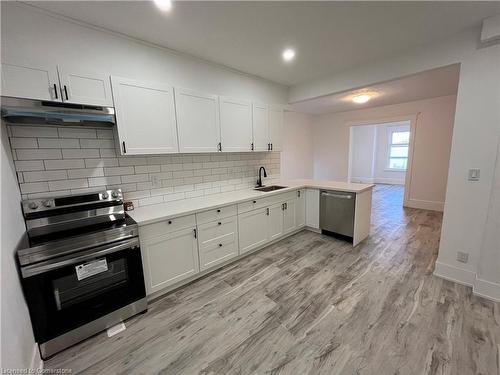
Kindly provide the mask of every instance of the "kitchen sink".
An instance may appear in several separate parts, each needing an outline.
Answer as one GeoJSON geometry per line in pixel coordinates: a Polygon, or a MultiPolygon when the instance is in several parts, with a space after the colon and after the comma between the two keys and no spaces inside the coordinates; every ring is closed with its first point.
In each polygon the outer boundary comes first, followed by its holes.
{"type": "Polygon", "coordinates": [[[267,192],[274,191],[282,189],[287,188],[286,186],[271,185],[269,186],[265,186],[253,189],[258,191],[267,192]]]}

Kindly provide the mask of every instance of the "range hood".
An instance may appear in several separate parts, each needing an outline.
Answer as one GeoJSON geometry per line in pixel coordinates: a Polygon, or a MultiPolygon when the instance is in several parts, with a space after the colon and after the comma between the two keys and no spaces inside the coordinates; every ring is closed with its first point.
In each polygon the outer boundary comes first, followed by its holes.
{"type": "Polygon", "coordinates": [[[27,99],[21,99],[1,96],[1,117],[6,121],[12,123],[19,123],[42,124],[83,126],[81,125],[107,126],[113,126],[115,123],[115,111],[113,107],[104,107],[75,104],[27,99]]]}

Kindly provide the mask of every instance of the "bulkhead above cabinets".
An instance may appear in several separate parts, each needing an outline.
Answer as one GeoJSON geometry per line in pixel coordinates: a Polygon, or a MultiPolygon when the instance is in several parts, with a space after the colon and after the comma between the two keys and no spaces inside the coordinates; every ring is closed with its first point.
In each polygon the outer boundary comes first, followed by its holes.
{"type": "Polygon", "coordinates": [[[122,155],[164,154],[169,153],[253,152],[281,151],[283,127],[283,107],[183,88],[176,87],[160,82],[145,82],[63,65],[39,65],[3,62],[1,74],[3,96],[75,104],[109,107],[115,106],[117,130],[122,155]]]}

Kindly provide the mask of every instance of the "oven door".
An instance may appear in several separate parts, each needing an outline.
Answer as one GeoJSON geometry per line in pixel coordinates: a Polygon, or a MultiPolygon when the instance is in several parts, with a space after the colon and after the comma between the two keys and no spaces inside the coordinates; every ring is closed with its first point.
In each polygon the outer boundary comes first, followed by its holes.
{"type": "Polygon", "coordinates": [[[141,255],[138,238],[129,240],[119,241],[67,256],[43,262],[22,268],[23,286],[29,309],[37,342],[42,343],[81,326],[109,313],[145,297],[145,290],[141,255]]]}

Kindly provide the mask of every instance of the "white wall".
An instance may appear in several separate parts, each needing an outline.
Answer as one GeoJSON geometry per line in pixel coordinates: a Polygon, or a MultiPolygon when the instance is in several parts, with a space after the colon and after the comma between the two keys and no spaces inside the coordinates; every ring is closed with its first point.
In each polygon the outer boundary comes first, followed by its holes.
{"type": "Polygon", "coordinates": [[[20,203],[20,196],[14,168],[10,157],[11,152],[5,126],[2,122],[1,129],[1,148],[0,152],[1,164],[1,222],[0,226],[1,246],[1,356],[0,368],[30,368],[34,347],[34,340],[28,311],[22,293],[14,257],[15,250],[25,230],[24,222],[21,214],[20,203]]]}
{"type": "Polygon", "coordinates": [[[359,126],[352,126],[350,132],[350,148],[349,152],[351,158],[350,181],[355,182],[370,183],[374,183],[374,165],[376,149],[376,125],[361,125],[359,126]]]}
{"type": "Polygon", "coordinates": [[[397,121],[413,118],[418,114],[415,126],[414,139],[413,167],[411,171],[408,203],[413,207],[441,210],[444,206],[453,124],[456,96],[451,96],[442,97],[400,104],[332,114],[327,114],[315,117],[313,123],[314,165],[314,178],[347,181],[348,173],[349,138],[349,129],[351,125],[397,121]]]}
{"type": "Polygon", "coordinates": [[[146,81],[164,82],[173,85],[218,94],[270,103],[283,104],[287,102],[287,87],[252,76],[244,75],[220,66],[209,63],[164,49],[157,48],[122,37],[55,18],[27,6],[19,5],[14,2],[2,2],[1,29],[1,42],[2,61],[23,62],[34,64],[54,64],[79,67],[94,71],[146,81]]]}
{"type": "Polygon", "coordinates": [[[281,177],[284,179],[309,178],[313,178],[313,151],[311,115],[289,111],[285,111],[284,120],[283,149],[281,156],[281,177]]]}
{"type": "MultiPolygon", "coordinates": [[[[499,264],[494,241],[483,242],[487,234],[485,230],[488,226],[488,215],[494,183],[495,164],[498,145],[500,121],[500,45],[479,49],[462,60],[449,172],[440,248],[435,274],[470,285],[475,285],[481,245],[490,249],[483,249],[483,258],[481,264],[499,264]],[[480,181],[474,182],[466,180],[468,168],[481,168],[480,181]],[[461,263],[456,260],[457,251],[469,253],[469,263],[461,263]]],[[[487,271],[481,277],[493,277],[484,281],[496,283],[494,288],[500,296],[500,285],[497,277],[492,275],[484,268],[481,272],[487,271]]],[[[495,210],[490,213],[495,217],[495,210]]],[[[497,267],[495,274],[500,272],[497,267]]],[[[498,219],[492,218],[493,222],[498,219]]]]}

